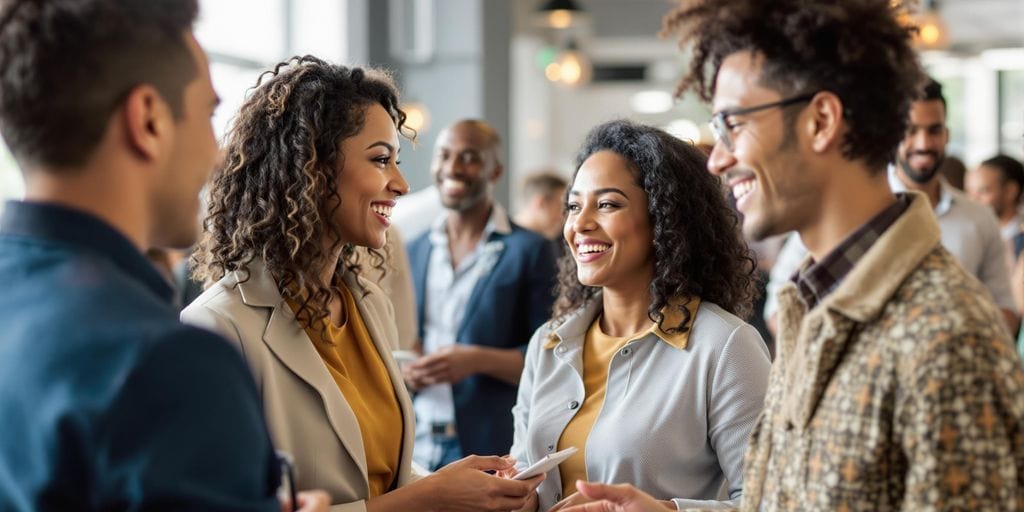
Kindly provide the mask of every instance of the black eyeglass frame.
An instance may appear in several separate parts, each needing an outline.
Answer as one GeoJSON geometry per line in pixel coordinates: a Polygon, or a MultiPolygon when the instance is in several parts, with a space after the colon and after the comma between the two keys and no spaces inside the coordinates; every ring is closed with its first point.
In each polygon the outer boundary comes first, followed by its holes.
{"type": "Polygon", "coordinates": [[[710,127],[716,141],[722,142],[728,151],[734,151],[734,145],[729,133],[736,125],[729,122],[728,118],[732,116],[745,115],[777,107],[779,108],[811,100],[818,92],[799,95],[773,102],[747,107],[732,109],[726,109],[713,114],[709,122],[710,127]]]}

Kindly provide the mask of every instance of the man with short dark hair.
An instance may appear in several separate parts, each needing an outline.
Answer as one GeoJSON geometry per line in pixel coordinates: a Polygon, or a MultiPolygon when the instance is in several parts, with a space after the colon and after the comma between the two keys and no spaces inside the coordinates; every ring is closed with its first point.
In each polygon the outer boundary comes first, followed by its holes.
{"type": "MultiPolygon", "coordinates": [[[[255,385],[244,363],[225,341],[206,331],[179,324],[169,286],[142,254],[148,247],[186,247],[195,241],[198,195],[218,152],[209,117],[218,101],[211,84],[207,60],[190,30],[198,8],[195,0],[11,0],[0,6],[0,128],[26,180],[26,200],[9,202],[0,221],[0,371],[0,510],[154,510],[275,511],[281,508],[275,495],[281,472],[263,420],[255,385]]],[[[322,492],[299,497],[304,510],[327,510],[327,498],[322,492]]]]}
{"type": "Polygon", "coordinates": [[[562,235],[562,227],[564,223],[565,193],[568,184],[564,178],[551,171],[541,171],[529,175],[524,179],[521,194],[521,207],[515,218],[516,223],[525,228],[540,234],[550,240],[554,240],[559,248],[563,246],[562,235]]]}
{"type": "MultiPolygon", "coordinates": [[[[760,421],[752,434],[745,461],[742,511],[1013,510],[1024,500],[1024,371],[988,292],[944,247],[928,195],[915,192],[892,194],[885,170],[906,130],[909,111],[924,77],[911,43],[912,35],[889,0],[846,0],[837,3],[802,0],[687,0],[665,20],[669,30],[681,32],[682,43],[696,51],[680,90],[694,89],[712,104],[716,144],[708,162],[709,171],[725,177],[744,216],[743,230],[754,239],[796,230],[811,254],[780,292],[778,349],[760,421]]],[[[582,486],[583,495],[610,501],[576,510],[611,511],[659,510],[657,503],[628,487],[582,486]]]]}
{"type": "Polygon", "coordinates": [[[938,221],[942,243],[957,259],[964,268],[984,284],[1002,311],[1011,332],[1016,333],[1019,322],[1009,280],[1010,267],[998,223],[989,207],[972,200],[964,193],[948,184],[939,172],[946,155],[945,149],[949,139],[949,132],[946,123],[946,103],[940,83],[928,77],[919,97],[912,103],[908,116],[908,130],[898,146],[896,162],[889,170],[890,187],[896,192],[911,190],[923,192],[928,197],[938,221]]]}
{"type": "Polygon", "coordinates": [[[1002,239],[1009,243],[1017,233],[1021,233],[1021,225],[1024,221],[1024,217],[1019,210],[1021,196],[1024,191],[1024,164],[1011,157],[1000,154],[986,160],[968,174],[966,180],[967,192],[972,199],[992,208],[1000,222],[1002,239]]]}
{"type": "Polygon", "coordinates": [[[419,319],[419,336],[424,357],[403,367],[407,382],[417,393],[414,402],[417,418],[415,461],[433,471],[465,455],[502,455],[509,452],[513,436],[512,410],[528,342],[534,331],[549,318],[555,274],[551,244],[537,234],[515,225],[493,195],[493,189],[503,172],[500,137],[495,129],[484,121],[468,119],[455,122],[439,134],[430,171],[446,211],[435,220],[430,230],[411,241],[408,246],[419,319]]]}

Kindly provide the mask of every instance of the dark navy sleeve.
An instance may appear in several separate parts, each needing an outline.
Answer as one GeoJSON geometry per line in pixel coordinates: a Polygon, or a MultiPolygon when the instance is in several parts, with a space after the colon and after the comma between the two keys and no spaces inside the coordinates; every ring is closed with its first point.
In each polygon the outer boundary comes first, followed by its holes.
{"type": "Polygon", "coordinates": [[[199,510],[220,512],[281,510],[275,495],[279,479],[279,472],[252,377],[240,356],[224,341],[206,331],[183,326],[160,340],[142,353],[104,417],[97,424],[97,495],[99,508],[148,511],[199,510]]]}
{"type": "Polygon", "coordinates": [[[518,349],[525,355],[530,337],[538,328],[550,319],[554,300],[554,290],[557,276],[555,255],[552,244],[544,240],[535,245],[536,250],[532,251],[527,276],[528,284],[526,290],[527,333],[518,349]]]}

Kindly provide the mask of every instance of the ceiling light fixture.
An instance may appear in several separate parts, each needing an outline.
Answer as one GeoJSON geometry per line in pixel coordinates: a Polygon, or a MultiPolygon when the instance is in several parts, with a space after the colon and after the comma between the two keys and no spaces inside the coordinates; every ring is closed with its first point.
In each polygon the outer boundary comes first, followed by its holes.
{"type": "Polygon", "coordinates": [[[565,29],[575,24],[583,14],[583,10],[572,0],[547,0],[538,8],[538,12],[541,16],[539,21],[541,25],[556,29],[565,29]]]}

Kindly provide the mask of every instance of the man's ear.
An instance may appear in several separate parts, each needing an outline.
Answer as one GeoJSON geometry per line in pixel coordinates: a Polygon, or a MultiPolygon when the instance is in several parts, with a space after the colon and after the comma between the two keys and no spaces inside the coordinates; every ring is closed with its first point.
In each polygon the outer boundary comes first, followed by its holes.
{"type": "Polygon", "coordinates": [[[816,153],[821,153],[833,146],[841,143],[843,120],[843,105],[841,99],[834,93],[827,91],[821,91],[811,99],[809,106],[810,115],[803,125],[811,137],[811,147],[816,153]]]}
{"type": "Polygon", "coordinates": [[[160,158],[163,146],[167,143],[166,139],[171,135],[171,128],[173,124],[173,117],[168,106],[161,95],[153,86],[144,84],[134,87],[128,94],[122,104],[123,108],[121,113],[127,144],[138,157],[147,160],[155,160],[160,158]]]}
{"type": "Polygon", "coordinates": [[[493,169],[492,174],[490,181],[492,183],[497,183],[497,182],[503,174],[504,169],[502,163],[496,163],[493,169]]]}

